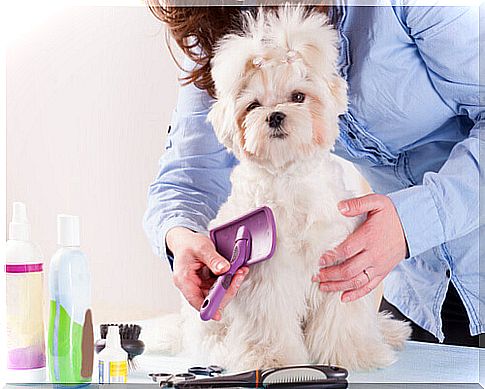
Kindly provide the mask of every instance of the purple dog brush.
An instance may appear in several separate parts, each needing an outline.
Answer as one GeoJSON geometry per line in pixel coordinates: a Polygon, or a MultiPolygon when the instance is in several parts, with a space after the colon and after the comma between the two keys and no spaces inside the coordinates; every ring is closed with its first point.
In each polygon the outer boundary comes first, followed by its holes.
{"type": "Polygon", "coordinates": [[[218,252],[223,256],[230,261],[230,269],[224,274],[219,276],[210,290],[200,309],[200,316],[203,321],[211,320],[219,307],[224,296],[231,283],[233,277],[237,270],[244,266],[249,266],[268,259],[274,254],[276,242],[276,227],[274,217],[270,208],[263,206],[243,216],[217,227],[210,231],[210,236],[218,252]]]}

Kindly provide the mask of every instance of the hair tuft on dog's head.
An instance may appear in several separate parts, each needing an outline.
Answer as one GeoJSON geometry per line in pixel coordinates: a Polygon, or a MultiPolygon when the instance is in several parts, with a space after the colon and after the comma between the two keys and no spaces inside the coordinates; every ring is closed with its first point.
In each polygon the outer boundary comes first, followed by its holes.
{"type": "Polygon", "coordinates": [[[291,144],[306,153],[316,145],[327,148],[332,146],[337,135],[336,118],[347,109],[346,84],[337,73],[338,48],[338,34],[328,22],[327,16],[321,12],[311,11],[302,6],[292,6],[288,4],[275,10],[265,10],[262,6],[256,14],[249,12],[243,14],[243,32],[226,35],[218,44],[211,65],[217,100],[209,115],[219,140],[240,158],[244,156],[279,166],[288,162],[288,158],[295,159],[296,155],[282,151],[291,144]],[[277,109],[281,111],[279,117],[288,117],[285,122],[269,125],[271,113],[277,109]],[[291,101],[291,95],[300,92],[308,97],[307,102],[300,104],[291,101]],[[256,124],[261,127],[269,127],[269,137],[273,140],[277,138],[282,141],[269,143],[261,129],[256,129],[256,124]],[[250,113],[251,98],[258,109],[250,113]],[[297,130],[298,120],[305,129],[297,130]],[[276,134],[276,127],[284,136],[276,134]]]}

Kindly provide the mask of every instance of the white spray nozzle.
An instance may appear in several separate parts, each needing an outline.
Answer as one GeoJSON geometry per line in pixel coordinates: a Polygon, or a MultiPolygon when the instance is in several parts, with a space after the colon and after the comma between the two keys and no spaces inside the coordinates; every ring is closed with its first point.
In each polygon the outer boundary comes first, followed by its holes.
{"type": "Polygon", "coordinates": [[[26,207],[24,203],[20,202],[13,202],[13,209],[12,220],[9,225],[9,239],[15,240],[28,241],[30,240],[30,225],[28,221],[27,216],[26,207]]]}
{"type": "Polygon", "coordinates": [[[79,221],[79,217],[70,215],[61,214],[57,216],[57,229],[58,237],[57,241],[58,245],[67,247],[78,246],[80,245],[79,221]]]}
{"type": "Polygon", "coordinates": [[[118,326],[114,326],[110,325],[109,327],[108,325],[108,329],[106,337],[106,343],[107,347],[121,348],[121,343],[120,330],[118,326]]]}

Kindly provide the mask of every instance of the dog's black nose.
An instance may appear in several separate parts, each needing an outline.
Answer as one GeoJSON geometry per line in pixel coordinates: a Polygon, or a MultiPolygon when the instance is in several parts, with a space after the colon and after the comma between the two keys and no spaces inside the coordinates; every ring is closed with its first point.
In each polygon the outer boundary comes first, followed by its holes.
{"type": "Polygon", "coordinates": [[[285,118],[287,116],[282,112],[273,112],[268,118],[267,120],[271,128],[275,128],[279,127],[285,118]]]}

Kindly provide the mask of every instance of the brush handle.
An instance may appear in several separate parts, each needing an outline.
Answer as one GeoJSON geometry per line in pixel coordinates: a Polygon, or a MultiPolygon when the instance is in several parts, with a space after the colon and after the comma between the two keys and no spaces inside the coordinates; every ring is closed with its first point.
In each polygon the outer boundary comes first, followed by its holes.
{"type": "Polygon", "coordinates": [[[200,318],[205,321],[211,320],[217,311],[231,283],[233,277],[237,270],[243,266],[248,260],[250,253],[250,236],[248,230],[242,225],[237,232],[232,256],[230,262],[231,263],[230,268],[227,272],[219,276],[210,290],[200,309],[200,318]]]}

